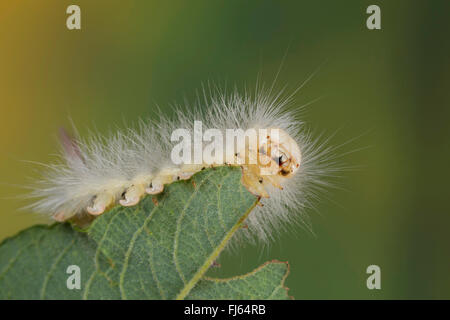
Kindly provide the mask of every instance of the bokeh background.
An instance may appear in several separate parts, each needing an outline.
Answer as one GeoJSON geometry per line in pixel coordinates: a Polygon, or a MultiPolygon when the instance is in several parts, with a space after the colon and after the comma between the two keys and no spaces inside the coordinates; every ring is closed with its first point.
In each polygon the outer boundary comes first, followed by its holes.
{"type": "Polygon", "coordinates": [[[221,267],[209,273],[218,276],[229,276],[248,272],[269,259],[288,260],[292,269],[286,283],[295,299],[330,298],[355,299],[450,298],[449,134],[449,101],[450,83],[448,1],[112,1],[42,1],[0,1],[0,191],[2,207],[0,214],[0,241],[31,225],[49,221],[19,208],[27,203],[19,199],[38,166],[23,161],[52,162],[57,148],[57,131],[60,126],[70,127],[69,116],[84,136],[93,128],[103,132],[148,116],[159,106],[165,112],[171,103],[194,99],[196,90],[206,81],[253,86],[258,75],[267,83],[271,83],[286,53],[278,84],[293,90],[318,68],[318,74],[295,96],[298,107],[318,97],[324,97],[307,108],[305,119],[316,132],[336,133],[331,143],[337,145],[351,141],[342,148],[342,160],[358,169],[342,173],[338,189],[332,190],[311,214],[315,235],[300,229],[297,233],[281,233],[279,239],[269,246],[248,246],[233,252],[225,252],[220,259],[221,267]],[[66,27],[66,8],[71,4],[79,4],[82,12],[82,30],[69,31],[66,27]],[[381,6],[382,29],[371,31],[366,28],[366,9],[371,3],[381,6]],[[366,267],[372,264],[380,265],[382,274],[382,290],[366,289],[366,267]]]}

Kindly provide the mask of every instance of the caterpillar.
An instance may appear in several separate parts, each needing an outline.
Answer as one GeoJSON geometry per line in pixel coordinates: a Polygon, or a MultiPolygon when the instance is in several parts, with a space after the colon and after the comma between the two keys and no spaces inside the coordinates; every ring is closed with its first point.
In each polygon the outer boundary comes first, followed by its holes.
{"type": "Polygon", "coordinates": [[[302,107],[295,107],[292,94],[285,97],[282,92],[273,95],[272,88],[259,87],[252,93],[239,93],[237,89],[229,93],[215,89],[203,90],[203,96],[192,107],[173,106],[173,116],[164,115],[160,110],[158,116],[145,120],[140,120],[134,127],[104,135],[96,133],[87,138],[82,139],[74,128],[75,137],[70,137],[66,131],[60,131],[62,149],[58,162],[51,164],[32,188],[31,197],[37,199],[29,206],[35,211],[50,215],[56,221],[71,221],[82,223],[93,219],[115,206],[133,206],[148,194],[152,195],[164,192],[164,186],[174,181],[190,179],[193,174],[205,168],[228,165],[242,168],[242,184],[260,199],[260,205],[255,208],[246,220],[247,232],[264,241],[273,237],[273,231],[291,225],[292,221],[301,221],[305,226],[309,225],[304,209],[312,206],[318,192],[326,189],[328,182],[324,178],[335,170],[329,154],[334,150],[314,138],[301,119],[302,107]],[[218,136],[226,137],[230,130],[234,132],[256,132],[256,140],[249,134],[244,134],[244,140],[237,144],[227,143],[223,146],[217,143],[218,136]],[[193,143],[180,138],[182,133],[195,137],[199,135],[198,123],[207,129],[203,135],[204,141],[193,143]],[[211,151],[212,139],[216,147],[213,153],[205,151],[211,151]],[[205,153],[211,155],[210,159],[201,159],[205,153]]]}

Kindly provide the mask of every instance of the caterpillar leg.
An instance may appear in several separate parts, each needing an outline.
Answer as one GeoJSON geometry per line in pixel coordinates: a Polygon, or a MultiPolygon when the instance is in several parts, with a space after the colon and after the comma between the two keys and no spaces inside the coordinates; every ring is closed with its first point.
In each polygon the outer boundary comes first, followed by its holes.
{"type": "Polygon", "coordinates": [[[103,213],[110,205],[114,203],[114,197],[111,193],[105,192],[98,194],[95,198],[92,206],[88,206],[86,209],[89,214],[94,215],[99,215],[103,213]]]}
{"type": "Polygon", "coordinates": [[[157,180],[155,180],[151,182],[149,187],[145,188],[145,192],[148,194],[153,195],[158,194],[162,192],[164,188],[164,184],[163,184],[157,180]]]}
{"type": "Polygon", "coordinates": [[[127,189],[124,195],[124,199],[122,199],[118,202],[123,206],[131,206],[135,205],[139,202],[142,195],[144,194],[145,190],[144,186],[140,184],[133,184],[132,186],[127,189]]]}
{"type": "Polygon", "coordinates": [[[279,178],[277,176],[273,176],[267,175],[262,177],[264,186],[269,184],[281,190],[283,190],[283,188],[279,182],[279,178]]]}
{"type": "Polygon", "coordinates": [[[161,193],[164,189],[164,185],[172,182],[179,179],[179,169],[177,168],[167,168],[160,171],[157,175],[151,182],[149,185],[149,187],[145,188],[145,193],[153,195],[161,193]]]}
{"type": "Polygon", "coordinates": [[[258,169],[257,166],[251,165],[247,165],[249,166],[243,166],[242,169],[242,184],[252,193],[260,197],[267,198],[269,198],[269,195],[265,189],[263,183],[263,178],[257,174],[258,169]]]}

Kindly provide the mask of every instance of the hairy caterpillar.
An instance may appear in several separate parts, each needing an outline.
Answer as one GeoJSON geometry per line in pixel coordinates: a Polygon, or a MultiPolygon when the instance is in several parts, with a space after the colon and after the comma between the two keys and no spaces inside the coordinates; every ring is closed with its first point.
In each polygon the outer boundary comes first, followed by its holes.
{"type": "MultiPolygon", "coordinates": [[[[242,183],[251,192],[259,197],[261,204],[247,218],[247,232],[264,240],[272,237],[272,231],[291,223],[291,216],[303,216],[303,209],[311,206],[311,200],[328,184],[322,178],[334,170],[329,158],[332,148],[328,148],[312,139],[303,122],[299,119],[301,108],[291,108],[293,94],[283,98],[281,93],[274,95],[271,89],[258,88],[253,94],[239,94],[237,90],[228,94],[214,90],[204,91],[203,99],[191,108],[174,108],[175,117],[161,116],[157,120],[140,121],[138,127],[104,136],[96,134],[86,139],[78,138],[72,139],[65,132],[61,132],[62,150],[60,162],[49,166],[43,176],[33,188],[31,197],[38,198],[31,206],[35,211],[51,215],[57,221],[70,220],[80,224],[91,220],[116,205],[134,206],[147,194],[157,194],[164,191],[164,186],[176,180],[187,179],[203,168],[225,165],[234,165],[242,168],[242,183]],[[204,128],[214,128],[217,135],[225,136],[228,129],[253,130],[266,133],[257,137],[256,144],[249,143],[248,136],[240,147],[225,145],[222,151],[214,150],[213,161],[174,163],[173,158],[174,150],[173,133],[181,128],[195,137],[196,133],[195,123],[200,120],[204,128]]],[[[207,142],[202,141],[200,147],[187,144],[185,149],[194,152],[199,148],[202,153],[211,145],[212,135],[207,142]]]]}

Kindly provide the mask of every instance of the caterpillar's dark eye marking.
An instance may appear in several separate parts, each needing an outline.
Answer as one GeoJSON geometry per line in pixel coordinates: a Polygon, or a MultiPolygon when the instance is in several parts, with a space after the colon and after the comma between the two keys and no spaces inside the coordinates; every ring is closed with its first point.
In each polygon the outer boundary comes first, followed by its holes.
{"type": "Polygon", "coordinates": [[[289,160],[286,156],[285,154],[281,154],[280,156],[272,158],[279,166],[286,166],[289,160]]]}

